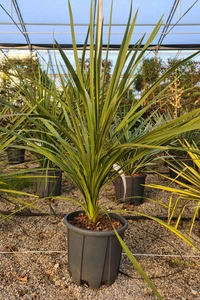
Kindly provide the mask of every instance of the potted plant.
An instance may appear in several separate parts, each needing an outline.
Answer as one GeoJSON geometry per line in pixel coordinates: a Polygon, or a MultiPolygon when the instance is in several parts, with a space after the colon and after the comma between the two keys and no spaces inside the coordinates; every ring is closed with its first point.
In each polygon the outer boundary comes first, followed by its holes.
{"type": "MultiPolygon", "coordinates": [[[[17,114],[20,111],[24,112],[24,104],[21,96],[17,91],[15,83],[21,84],[23,85],[26,81],[28,76],[33,76],[33,74],[38,73],[39,67],[38,61],[35,57],[31,56],[21,58],[15,57],[7,59],[3,57],[0,64],[0,70],[2,75],[0,95],[2,99],[1,98],[1,103],[7,100],[7,105],[2,107],[2,111],[1,112],[4,117],[1,121],[2,125],[3,126],[7,127],[8,124],[14,125],[13,128],[17,128],[18,131],[24,131],[23,124],[24,120],[21,119],[22,122],[20,126],[16,123],[18,122],[17,114]],[[20,76],[21,73],[24,76],[20,76]]],[[[7,148],[8,160],[9,164],[18,164],[24,162],[25,150],[21,147],[22,141],[15,138],[15,143],[11,145],[7,148]],[[20,145],[20,147],[17,146],[20,145]]]]}
{"type": "MultiPolygon", "coordinates": [[[[47,132],[51,140],[51,148],[44,143],[42,147],[35,143],[31,137],[25,139],[27,143],[26,149],[43,154],[63,171],[76,185],[80,189],[82,196],[82,201],[62,196],[62,199],[71,200],[78,204],[83,211],[69,213],[64,219],[68,233],[68,256],[69,270],[74,281],[78,284],[86,282],[92,287],[98,288],[102,283],[112,284],[117,276],[122,247],[138,271],[147,282],[159,299],[163,299],[123,241],[124,232],[127,226],[126,220],[117,215],[105,210],[100,204],[99,195],[103,187],[114,179],[116,172],[113,167],[131,147],[137,149],[142,149],[132,161],[133,163],[147,154],[153,149],[163,150],[167,148],[164,144],[173,136],[184,131],[196,129],[200,118],[200,110],[197,109],[184,116],[158,126],[129,142],[120,144],[113,139],[123,127],[125,132],[132,128],[151,104],[138,109],[145,101],[149,93],[153,91],[175,67],[163,74],[133,106],[121,120],[118,126],[114,129],[113,138],[109,140],[109,132],[114,122],[122,98],[134,81],[134,74],[148,47],[157,34],[161,24],[161,19],[140,51],[143,39],[138,42],[134,48],[128,49],[134,28],[137,14],[132,18],[131,8],[124,36],[109,84],[105,84],[105,75],[101,69],[102,55],[103,51],[101,29],[94,30],[93,15],[91,6],[89,31],[83,49],[81,63],[79,59],[74,30],[74,25],[70,2],[69,9],[75,66],[74,68],[68,58],[57,42],[56,46],[68,72],[62,73],[58,66],[58,71],[62,92],[58,93],[52,89],[42,86],[40,81],[34,78],[30,78],[31,82],[42,88],[44,92],[39,100],[44,99],[45,91],[51,94],[53,100],[58,103],[61,110],[60,121],[56,118],[33,97],[29,85],[18,87],[26,99],[31,98],[31,103],[40,109],[40,114],[36,117],[40,119],[40,132],[47,132]],[[90,64],[89,72],[85,72],[84,63],[88,44],[90,44],[89,50],[90,64]],[[104,245],[102,253],[99,245],[104,245]],[[93,241],[96,235],[97,240],[93,241]],[[112,227],[107,227],[108,223],[112,227]]],[[[31,106],[28,114],[26,119],[34,121],[35,115],[31,116],[31,106]]],[[[108,47],[106,51],[106,60],[109,60],[109,47],[110,33],[108,39],[108,47]]],[[[162,91],[151,102],[156,102],[162,91]]],[[[162,224],[171,229],[167,224],[162,224]]]]}
{"type": "Polygon", "coordinates": [[[150,151],[150,153],[144,157],[134,161],[135,166],[132,166],[131,161],[133,157],[137,155],[141,151],[137,149],[133,150],[135,151],[130,151],[128,155],[128,152],[126,157],[125,155],[123,159],[127,159],[129,161],[129,165],[127,165],[120,172],[118,169],[120,162],[118,161],[116,170],[118,170],[118,176],[113,180],[117,200],[122,201],[126,204],[141,205],[144,201],[144,186],[148,172],[153,171],[153,167],[156,167],[153,163],[153,155],[154,157],[156,152],[157,154],[161,151],[150,151]]]}
{"type": "Polygon", "coordinates": [[[15,145],[11,145],[6,149],[8,156],[8,160],[9,164],[17,164],[24,163],[25,159],[25,149],[19,148],[18,149],[17,144],[13,144],[15,145]]]}
{"type": "Polygon", "coordinates": [[[169,168],[170,176],[171,178],[175,178],[182,181],[186,183],[186,179],[180,174],[185,172],[184,171],[183,165],[185,164],[194,167],[196,166],[188,153],[182,146],[185,142],[186,141],[190,144],[194,142],[198,145],[199,143],[200,131],[198,130],[193,130],[193,131],[182,133],[180,134],[172,140],[170,144],[175,149],[173,149],[166,151],[165,161],[169,168]],[[179,174],[176,173],[178,172],[173,170],[174,166],[178,171],[179,169],[179,174]]]}
{"type": "MultiPolygon", "coordinates": [[[[117,163],[113,166],[118,176],[113,181],[115,189],[116,198],[118,201],[122,200],[126,204],[141,205],[144,201],[144,186],[146,177],[148,172],[152,172],[156,165],[156,160],[158,157],[160,150],[158,149],[154,149],[150,150],[146,153],[142,154],[143,149],[131,147],[125,151],[122,156],[117,163]]],[[[156,126],[152,122],[152,114],[147,118],[139,117],[137,124],[132,128],[126,131],[126,127],[121,130],[114,137],[112,134],[114,131],[114,127],[116,128],[120,122],[120,116],[116,116],[115,125],[112,126],[110,132],[110,139],[112,139],[120,145],[121,144],[131,143],[136,140],[140,136],[145,135],[148,131],[152,130],[152,125],[156,126]]]]}
{"type": "MultiPolygon", "coordinates": [[[[54,141],[52,141],[51,135],[45,130],[44,132],[42,125],[42,121],[40,117],[44,110],[48,111],[59,122],[63,121],[62,120],[61,110],[59,104],[53,94],[53,93],[57,94],[60,92],[55,89],[55,81],[47,76],[47,73],[38,68],[37,77],[37,82],[31,81],[28,77],[27,79],[31,84],[29,97],[24,98],[24,102],[34,115],[34,119],[28,120],[26,128],[26,134],[36,145],[42,149],[45,148],[49,148],[49,152],[53,149],[54,141]],[[34,105],[36,101],[38,105],[34,105]]],[[[62,170],[59,169],[58,166],[49,159],[42,153],[36,151],[34,153],[37,159],[36,163],[39,165],[36,171],[37,176],[35,179],[35,188],[36,194],[42,197],[57,196],[61,194],[62,174],[62,170]]],[[[21,79],[23,82],[23,77],[21,79]]]]}
{"type": "Polygon", "coordinates": [[[47,160],[45,163],[45,158],[40,158],[39,163],[40,161],[40,166],[37,171],[36,173],[35,184],[35,191],[38,196],[42,198],[45,197],[57,196],[61,195],[62,179],[62,171],[53,164],[51,164],[51,161],[47,160]]]}
{"type": "MultiPolygon", "coordinates": [[[[9,215],[9,213],[5,214],[6,215],[1,214],[1,221],[7,219],[8,219],[16,213],[19,212],[28,207],[32,207],[35,209],[40,209],[36,205],[38,197],[39,196],[22,191],[16,186],[10,186],[11,177],[13,182],[22,181],[25,179],[31,179],[31,176],[29,175],[27,170],[22,169],[14,170],[13,172],[13,167],[8,165],[5,173],[5,161],[1,161],[0,168],[0,191],[1,201],[10,204],[10,203],[14,204],[15,208],[9,215]],[[26,197],[30,198],[26,202],[26,197]]],[[[15,125],[9,124],[0,127],[0,156],[3,156],[5,152],[10,146],[11,144],[15,144],[16,137],[12,134],[17,128],[17,127],[24,118],[23,116],[21,117],[18,116],[18,120],[13,124],[15,125]]],[[[0,123],[5,120],[5,115],[3,114],[5,106],[2,109],[2,113],[0,117],[0,123]]],[[[7,106],[6,109],[7,111],[7,106]]]]}
{"type": "MultiPolygon", "coordinates": [[[[15,131],[15,128],[17,131],[22,133],[23,129],[23,122],[19,124],[18,118],[16,115],[19,111],[17,106],[11,104],[8,106],[3,106],[2,109],[1,113],[2,117],[1,121],[1,125],[6,128],[12,127],[15,131]]],[[[9,164],[19,164],[24,162],[25,154],[25,149],[20,146],[24,144],[23,143],[21,139],[15,138],[13,142],[9,144],[7,148],[5,149],[7,153],[8,161],[9,164]]]]}
{"type": "Polygon", "coordinates": [[[156,189],[163,190],[169,192],[168,215],[168,224],[171,224],[175,220],[175,228],[178,228],[179,224],[182,219],[182,217],[187,216],[188,220],[190,220],[190,228],[188,233],[188,237],[190,237],[193,227],[198,216],[200,220],[200,164],[200,150],[195,142],[190,143],[185,140],[182,145],[185,150],[193,163],[194,164],[189,165],[183,161],[181,161],[179,166],[172,161],[171,166],[176,174],[176,178],[174,179],[168,176],[161,174],[162,177],[169,180],[169,185],[164,185],[152,184],[147,186],[156,189]],[[190,215],[184,213],[190,209],[190,215]],[[176,185],[171,186],[171,182],[175,183],[176,185]]]}
{"type": "MultiPolygon", "coordinates": [[[[185,180],[181,175],[182,166],[183,166],[182,162],[183,162],[189,165],[194,165],[191,159],[186,150],[182,146],[185,140],[186,140],[191,144],[194,140],[198,146],[199,142],[200,133],[199,129],[189,131],[183,132],[172,137],[167,143],[169,147],[167,150],[163,152],[163,156],[162,156],[164,164],[164,165],[168,167],[171,178],[176,178],[176,180],[179,175],[179,180],[181,180],[185,182],[185,180]],[[174,172],[173,167],[176,163],[176,168],[179,168],[179,174],[178,176],[176,172],[174,172]]],[[[154,121],[155,123],[160,124],[164,123],[167,121],[173,120],[176,116],[177,115],[173,115],[171,111],[166,110],[165,112],[159,113],[161,112],[157,112],[153,115],[154,121]]],[[[188,114],[187,113],[187,111],[183,110],[178,113],[182,115],[188,114]]]]}

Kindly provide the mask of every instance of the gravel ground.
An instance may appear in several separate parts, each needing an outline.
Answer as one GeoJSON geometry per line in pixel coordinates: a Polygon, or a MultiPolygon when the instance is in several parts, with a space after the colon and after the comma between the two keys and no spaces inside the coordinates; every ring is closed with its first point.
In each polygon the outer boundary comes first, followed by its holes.
{"type": "MultiPolygon", "coordinates": [[[[48,216],[14,216],[9,220],[0,221],[0,296],[1,300],[31,299],[42,300],[50,299],[57,300],[65,299],[70,300],[119,300],[124,299],[133,300],[137,299],[142,300],[156,299],[147,285],[134,269],[123,252],[122,256],[119,275],[111,287],[103,286],[97,290],[92,290],[87,285],[77,286],[72,282],[68,272],[66,229],[62,217],[48,216]]],[[[192,248],[182,242],[168,231],[153,221],[147,220],[128,220],[129,225],[125,237],[125,241],[140,263],[154,283],[165,300],[185,300],[200,299],[200,277],[199,273],[200,261],[200,254],[192,248]]],[[[113,185],[111,184],[104,189],[101,196],[101,202],[108,208],[121,208],[123,204],[116,205],[113,185]]],[[[59,200],[54,200],[50,203],[57,214],[66,214],[78,208],[73,203],[59,200]]],[[[136,209],[151,214],[166,215],[166,211],[154,203],[147,201],[136,209]]],[[[62,185],[62,194],[74,197],[80,197],[78,190],[65,178],[62,185]]],[[[163,191],[158,192],[145,187],[145,196],[164,201],[168,199],[168,195],[163,191]]],[[[195,244],[200,247],[199,223],[196,222],[192,237],[195,244]]],[[[50,210],[49,201],[42,200],[37,204],[45,213],[50,210]]],[[[158,175],[147,175],[147,182],[158,182],[158,175]]],[[[0,210],[10,210],[13,206],[0,202],[0,210]]],[[[188,222],[181,222],[181,232],[187,232],[189,226],[188,222]]],[[[31,191],[32,187],[29,187],[27,191],[31,191]]],[[[37,211],[31,208],[32,212],[37,211]]],[[[167,184],[164,180],[162,183],[167,184]]]]}

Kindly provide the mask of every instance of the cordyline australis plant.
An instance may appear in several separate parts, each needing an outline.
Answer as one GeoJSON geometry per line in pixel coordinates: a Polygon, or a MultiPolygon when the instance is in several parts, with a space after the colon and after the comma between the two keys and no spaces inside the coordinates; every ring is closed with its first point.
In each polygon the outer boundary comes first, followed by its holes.
{"type": "MultiPolygon", "coordinates": [[[[22,180],[28,177],[24,170],[12,171],[10,173],[9,168],[5,171],[5,162],[0,162],[0,197],[1,201],[9,203],[13,203],[15,206],[15,210],[11,214],[5,215],[0,213],[0,220],[2,221],[9,218],[16,213],[28,207],[32,207],[36,209],[40,209],[36,205],[37,200],[38,196],[36,195],[17,190],[10,186],[10,177],[14,180],[22,180]]],[[[14,125],[7,123],[7,125],[4,124],[4,117],[4,113],[7,112],[7,107],[2,106],[0,117],[0,123],[3,123],[4,127],[5,125],[4,130],[0,130],[0,155],[2,155],[7,148],[12,144],[15,143],[16,138],[13,134],[9,134],[6,130],[7,129],[11,131],[17,130],[18,127],[20,127],[20,123],[22,123],[24,119],[23,117],[13,116],[13,123],[14,125]]],[[[28,178],[31,178],[30,174],[28,178]]]]}
{"type": "Polygon", "coordinates": [[[175,187],[169,184],[168,186],[163,186],[158,184],[154,184],[148,185],[149,187],[169,192],[169,201],[166,207],[168,211],[168,224],[171,224],[173,217],[176,217],[176,222],[174,226],[176,228],[178,228],[182,217],[184,217],[189,206],[191,210],[190,228],[189,229],[188,236],[190,237],[198,214],[200,218],[200,172],[199,174],[200,166],[200,150],[194,141],[190,143],[186,140],[183,141],[185,142],[181,142],[188,155],[190,159],[190,163],[188,164],[184,162],[184,159],[180,161],[177,160],[172,156],[167,159],[170,169],[174,171],[176,175],[175,179],[162,174],[162,176],[172,182],[176,183],[175,187]],[[185,180],[183,181],[179,180],[180,176],[185,180]],[[169,158],[172,160],[169,162],[169,158]]]}
{"type": "MultiPolygon", "coordinates": [[[[124,101],[124,96],[132,85],[135,79],[135,73],[148,47],[158,33],[162,20],[160,20],[141,49],[140,48],[144,41],[143,37],[131,50],[129,47],[137,17],[137,12],[132,18],[132,7],[130,7],[130,13],[122,42],[109,84],[105,79],[106,74],[101,71],[102,59],[105,59],[105,63],[109,61],[109,47],[112,18],[112,8],[111,12],[107,46],[103,57],[102,34],[98,23],[94,32],[92,0],[91,2],[90,23],[80,61],[76,44],[75,34],[72,10],[69,2],[69,9],[75,68],[57,42],[56,46],[62,58],[65,69],[57,64],[57,69],[59,77],[61,92],[56,91],[55,85],[47,86],[40,79],[32,78],[24,79],[24,86],[19,86],[25,102],[29,107],[31,112],[27,117],[31,123],[34,123],[35,131],[48,135],[48,141],[43,141],[39,139],[21,137],[27,144],[26,149],[37,152],[46,157],[67,174],[80,190],[83,197],[83,201],[67,198],[79,204],[83,209],[90,220],[95,222],[99,214],[103,209],[99,203],[99,196],[101,189],[117,175],[113,167],[131,149],[140,149],[137,156],[131,159],[131,163],[141,158],[153,149],[167,150],[166,145],[170,139],[182,132],[197,129],[200,121],[200,108],[185,115],[153,127],[151,131],[144,131],[133,140],[122,143],[123,135],[139,121],[150,106],[156,102],[163,93],[158,94],[148,105],[144,106],[145,100],[176,67],[174,66],[164,74],[147,90],[145,94],[132,105],[128,113],[121,118],[117,126],[113,128],[111,135],[110,130],[119,111],[120,102],[124,101]],[[48,98],[53,103],[57,103],[58,114],[52,114],[43,104],[48,98]],[[86,58],[88,44],[90,45],[88,50],[90,62],[89,77],[85,69],[84,62],[86,58]],[[42,147],[38,145],[36,141],[42,143],[42,147]]],[[[162,298],[127,247],[116,233],[123,248],[134,265],[158,297],[162,298]]],[[[171,230],[174,228],[155,218],[148,216],[171,230]]],[[[31,129],[27,130],[31,135],[31,129]]]]}

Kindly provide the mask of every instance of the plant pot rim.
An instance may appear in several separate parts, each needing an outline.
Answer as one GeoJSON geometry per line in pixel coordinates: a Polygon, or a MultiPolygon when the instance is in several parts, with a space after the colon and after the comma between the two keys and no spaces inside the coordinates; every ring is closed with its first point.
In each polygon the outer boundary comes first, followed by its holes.
{"type": "MultiPolygon", "coordinates": [[[[145,177],[148,175],[145,173],[135,173],[131,175],[128,175],[124,174],[124,176],[128,178],[139,177],[145,177]]],[[[122,177],[120,175],[117,177],[122,177]]]]}
{"type": "MultiPolygon", "coordinates": [[[[70,213],[66,215],[65,216],[63,220],[64,224],[68,227],[67,228],[75,232],[80,233],[80,232],[85,235],[90,236],[94,236],[103,237],[107,236],[116,235],[114,230],[103,231],[93,230],[89,230],[80,228],[69,223],[69,221],[70,217],[74,215],[75,216],[79,214],[80,213],[84,213],[83,209],[78,211],[75,211],[70,213]]],[[[128,223],[126,219],[120,215],[115,213],[109,212],[109,215],[114,218],[115,218],[120,221],[123,225],[121,228],[116,229],[116,230],[119,234],[125,230],[128,226],[128,223]]]]}

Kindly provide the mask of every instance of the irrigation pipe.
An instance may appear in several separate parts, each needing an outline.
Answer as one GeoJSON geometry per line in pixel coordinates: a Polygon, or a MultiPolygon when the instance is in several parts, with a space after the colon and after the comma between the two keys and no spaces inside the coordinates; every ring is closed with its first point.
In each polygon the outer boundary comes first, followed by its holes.
{"type": "MultiPolygon", "coordinates": [[[[43,213],[21,212],[16,212],[16,213],[12,211],[0,211],[0,214],[5,215],[12,215],[25,217],[42,216],[51,216],[64,217],[66,214],[67,213],[63,214],[60,213],[56,214],[43,213]]],[[[126,215],[122,217],[126,219],[127,220],[153,220],[149,218],[144,216],[129,216],[126,215]]],[[[168,217],[166,216],[151,216],[162,220],[168,220],[168,217]]],[[[188,217],[182,217],[181,220],[184,221],[189,221],[192,219],[188,217]]],[[[172,220],[177,220],[177,217],[173,217],[172,220]]]]}
{"type": "MultiPolygon", "coordinates": [[[[6,216],[12,215],[25,217],[29,217],[38,216],[38,217],[45,216],[63,217],[67,214],[60,214],[62,213],[55,214],[32,212],[16,212],[16,213],[13,211],[0,211],[0,214],[3,215],[8,215],[6,216]]],[[[152,219],[144,216],[136,216],[124,215],[126,216],[122,216],[127,220],[150,220],[154,221],[152,219]]],[[[151,216],[165,221],[168,220],[168,217],[166,216],[151,216]]],[[[191,221],[191,217],[183,217],[182,216],[181,221],[191,221]]],[[[175,221],[179,218],[177,217],[172,217],[172,220],[175,221]]],[[[200,218],[198,217],[196,217],[196,221],[200,220],[200,218]]]]}

